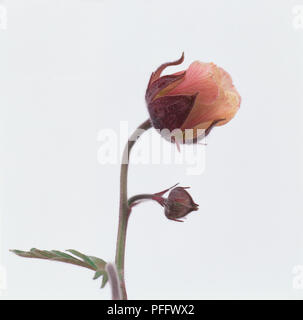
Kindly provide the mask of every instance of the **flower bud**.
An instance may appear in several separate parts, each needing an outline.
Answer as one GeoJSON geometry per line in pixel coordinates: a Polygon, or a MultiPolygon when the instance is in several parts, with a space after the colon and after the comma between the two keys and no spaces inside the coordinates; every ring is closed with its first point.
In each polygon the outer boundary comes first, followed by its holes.
{"type": "Polygon", "coordinates": [[[183,218],[191,212],[198,210],[199,205],[195,203],[189,193],[184,189],[188,189],[188,187],[176,187],[177,183],[176,185],[157,193],[151,194],[141,194],[131,197],[128,201],[130,213],[132,208],[143,201],[147,200],[151,200],[155,201],[162,206],[165,210],[165,214],[168,219],[176,221],[183,222],[184,221],[179,218],[183,218]],[[167,198],[162,196],[169,191],[170,191],[167,198]]]}
{"type": "MultiPolygon", "coordinates": [[[[190,142],[195,142],[200,135],[206,136],[214,126],[220,126],[225,124],[232,119],[240,107],[241,97],[233,85],[231,77],[226,71],[212,63],[205,63],[198,61],[193,62],[187,70],[169,75],[161,76],[162,71],[168,66],[181,64],[184,59],[183,53],[181,58],[176,61],[163,64],[152,74],[146,92],[146,101],[152,124],[155,128],[160,130],[162,135],[164,131],[172,132],[177,129],[181,132],[182,138],[181,143],[190,142]],[[192,129],[190,141],[186,141],[186,129],[192,129]]],[[[174,143],[174,139],[165,135],[164,136],[174,143]]]]}
{"type": "Polygon", "coordinates": [[[172,189],[169,194],[167,199],[166,200],[165,198],[163,203],[165,210],[165,214],[167,218],[176,221],[183,222],[183,221],[179,219],[184,217],[190,213],[190,212],[198,210],[198,206],[193,200],[189,193],[185,190],[187,188],[181,187],[177,187],[173,189],[172,189]]]}

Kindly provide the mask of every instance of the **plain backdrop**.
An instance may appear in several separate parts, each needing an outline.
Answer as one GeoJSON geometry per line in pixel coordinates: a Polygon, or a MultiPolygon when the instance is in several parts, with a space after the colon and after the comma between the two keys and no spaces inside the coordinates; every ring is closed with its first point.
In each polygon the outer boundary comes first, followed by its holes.
{"type": "MultiPolygon", "coordinates": [[[[1,264],[7,273],[6,290],[2,290],[2,299],[110,299],[110,287],[100,290],[100,280],[92,280],[93,273],[89,270],[60,263],[20,258],[9,252],[11,248],[27,250],[33,247],[62,250],[72,248],[110,261],[114,260],[118,216],[119,164],[99,164],[98,159],[98,133],[106,127],[119,132],[120,121],[128,121],[130,133],[148,117],[144,96],[150,73],[163,62],[177,59],[185,50],[185,61],[182,67],[171,67],[168,72],[182,70],[195,60],[214,62],[229,71],[242,98],[241,110],[228,125],[214,129],[207,140],[205,169],[202,175],[187,175],[187,165],[135,164],[130,168],[129,194],[160,191],[178,182],[191,188],[190,192],[201,209],[187,217],[185,224],[166,220],[159,204],[147,202],[135,208],[129,224],[126,255],[126,282],[130,299],[291,299],[303,299],[303,290],[293,288],[293,267],[303,264],[302,159],[302,122],[303,28],[295,28],[293,6],[303,4],[301,0],[229,1],[85,0],[12,0],[0,2],[7,10],[7,29],[0,29],[0,203],[1,215],[0,254],[1,264]]],[[[134,149],[140,149],[150,138],[147,133],[134,149]]],[[[160,136],[153,132],[159,145],[163,142],[160,136]]]]}

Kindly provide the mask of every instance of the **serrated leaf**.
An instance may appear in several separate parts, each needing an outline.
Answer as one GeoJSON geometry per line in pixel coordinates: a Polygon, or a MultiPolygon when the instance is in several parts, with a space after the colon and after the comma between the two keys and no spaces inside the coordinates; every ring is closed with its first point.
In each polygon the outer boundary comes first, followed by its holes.
{"type": "Polygon", "coordinates": [[[49,259],[55,257],[56,255],[50,252],[44,250],[44,251],[36,249],[37,248],[33,248],[29,251],[31,252],[36,256],[42,258],[49,259]]]}
{"type": "Polygon", "coordinates": [[[84,267],[88,268],[88,269],[96,271],[93,279],[97,279],[102,276],[102,280],[101,289],[105,286],[108,280],[107,272],[105,270],[106,262],[102,259],[92,256],[88,256],[76,250],[71,249],[66,251],[72,253],[70,254],[56,250],[46,251],[48,250],[41,250],[33,248],[29,251],[9,250],[19,256],[29,258],[33,258],[44,259],[52,261],[57,261],[67,263],[84,267]]]}
{"type": "Polygon", "coordinates": [[[94,280],[98,279],[99,277],[104,276],[105,271],[101,270],[100,271],[96,271],[94,276],[93,279],[94,280]]]}
{"type": "Polygon", "coordinates": [[[19,250],[9,250],[19,256],[24,257],[32,257],[32,254],[29,252],[27,252],[19,250]]]}
{"type": "Polygon", "coordinates": [[[67,251],[78,257],[79,257],[84,260],[83,261],[87,263],[96,270],[98,269],[97,265],[91,260],[89,256],[85,255],[78,251],[73,249],[68,249],[70,250],[65,250],[67,251]]]}
{"type": "Polygon", "coordinates": [[[93,263],[97,266],[97,270],[105,270],[106,263],[103,259],[92,256],[88,256],[91,261],[93,261],[93,263]]]}
{"type": "Polygon", "coordinates": [[[108,275],[106,271],[103,276],[102,281],[101,288],[104,288],[106,284],[108,281],[108,275]]]}
{"type": "Polygon", "coordinates": [[[73,257],[73,256],[63,252],[57,250],[53,250],[50,252],[52,252],[58,256],[69,259],[78,260],[77,258],[73,257]]]}
{"type": "Polygon", "coordinates": [[[104,270],[97,270],[93,278],[93,280],[95,280],[101,277],[102,275],[102,279],[101,288],[104,288],[106,284],[108,281],[108,276],[106,271],[104,270]]]}

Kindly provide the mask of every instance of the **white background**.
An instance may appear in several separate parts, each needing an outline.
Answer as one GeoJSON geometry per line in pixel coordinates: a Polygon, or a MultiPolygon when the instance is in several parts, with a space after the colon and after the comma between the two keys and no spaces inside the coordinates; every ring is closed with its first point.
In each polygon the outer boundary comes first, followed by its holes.
{"type": "MultiPolygon", "coordinates": [[[[100,144],[97,140],[99,130],[106,128],[119,129],[120,120],[129,121],[130,132],[148,117],[143,97],[150,74],[159,64],[178,58],[185,50],[185,62],[181,68],[171,68],[169,72],[183,69],[195,60],[212,61],[226,69],[232,75],[235,84],[242,97],[242,106],[235,119],[225,126],[213,130],[207,142],[205,171],[201,176],[186,175],[186,165],[132,165],[130,172],[129,194],[160,191],[178,182],[191,186],[191,195],[200,205],[200,211],[190,214],[184,224],[166,220],[162,208],[155,203],[145,203],[134,209],[129,225],[126,256],[126,279],[129,299],[290,298],[302,299],[303,290],[293,289],[293,266],[303,264],[302,167],[302,51],[303,29],[294,29],[293,6],[303,2],[286,0],[233,1],[93,0],[22,1],[11,0],[0,4],[7,6],[7,30],[0,30],[0,135],[1,160],[0,202],[1,214],[0,259],[7,272],[7,290],[2,293],[3,299],[110,299],[109,287],[99,290],[100,280],[92,281],[92,271],[60,263],[23,259],[8,252],[11,247],[26,250],[32,247],[63,250],[71,248],[112,261],[114,257],[118,215],[119,165],[100,165],[96,159],[100,144]]],[[[147,135],[138,143],[137,148],[146,143],[147,135]]]]}

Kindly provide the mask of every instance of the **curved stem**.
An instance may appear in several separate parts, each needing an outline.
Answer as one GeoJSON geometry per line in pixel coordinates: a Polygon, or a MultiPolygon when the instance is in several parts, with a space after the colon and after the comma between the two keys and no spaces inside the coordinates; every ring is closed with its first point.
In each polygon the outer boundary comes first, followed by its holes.
{"type": "Polygon", "coordinates": [[[119,220],[118,233],[117,237],[116,254],[115,262],[117,267],[120,278],[120,283],[122,294],[122,299],[125,300],[127,299],[127,294],[125,285],[124,272],[125,248],[127,227],[129,214],[129,209],[127,195],[127,187],[128,167],[129,155],[132,148],[138,138],[147,130],[152,126],[149,119],[143,123],[139,126],[129,139],[124,149],[122,159],[120,177],[120,197],[119,220]]]}
{"type": "Polygon", "coordinates": [[[108,275],[108,277],[112,292],[112,300],[121,300],[122,296],[121,295],[121,288],[118,273],[115,265],[111,263],[107,263],[105,268],[108,275]]]}
{"type": "Polygon", "coordinates": [[[154,200],[155,194],[138,194],[133,196],[128,199],[128,205],[131,209],[132,205],[136,205],[136,202],[142,200],[154,200]]]}

